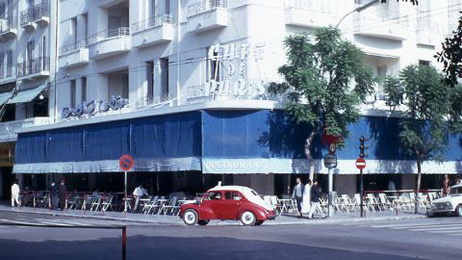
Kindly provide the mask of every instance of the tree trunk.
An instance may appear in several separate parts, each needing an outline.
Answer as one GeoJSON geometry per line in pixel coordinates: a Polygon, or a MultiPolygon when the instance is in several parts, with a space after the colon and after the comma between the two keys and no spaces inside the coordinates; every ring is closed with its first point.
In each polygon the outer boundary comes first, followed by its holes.
{"type": "Polygon", "coordinates": [[[315,127],[314,127],[308,138],[306,140],[304,151],[307,158],[309,162],[309,178],[310,180],[314,180],[315,176],[314,169],[314,160],[311,154],[310,148],[315,135],[319,127],[317,126],[315,127]]]}
{"type": "Polygon", "coordinates": [[[417,176],[416,187],[415,204],[415,214],[418,214],[419,212],[419,196],[421,181],[421,159],[419,154],[417,154],[417,169],[418,171],[417,176]]]}

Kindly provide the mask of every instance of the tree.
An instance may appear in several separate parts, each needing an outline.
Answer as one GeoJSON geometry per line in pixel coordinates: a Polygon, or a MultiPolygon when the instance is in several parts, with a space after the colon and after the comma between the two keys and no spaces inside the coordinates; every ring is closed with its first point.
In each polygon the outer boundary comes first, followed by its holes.
{"type": "MultiPolygon", "coordinates": [[[[434,67],[410,65],[401,71],[399,78],[387,78],[384,87],[385,91],[389,96],[391,102],[396,104],[403,102],[405,106],[404,117],[400,124],[400,131],[399,136],[404,148],[407,153],[415,158],[417,169],[416,194],[419,194],[421,181],[421,170],[422,163],[428,160],[433,160],[442,161],[445,148],[445,141],[450,129],[447,119],[451,109],[451,105],[450,93],[444,85],[443,76],[434,67]]],[[[415,211],[418,213],[418,200],[416,199],[415,211]]]]}
{"type": "Polygon", "coordinates": [[[287,37],[284,42],[287,55],[287,64],[280,67],[278,71],[284,78],[284,83],[270,83],[268,91],[273,94],[285,95],[287,102],[285,106],[287,113],[298,123],[308,123],[311,127],[304,149],[306,157],[310,162],[310,178],[314,178],[313,165],[313,158],[310,151],[314,137],[324,125],[327,134],[335,136],[344,137],[348,135],[347,125],[356,121],[360,115],[357,106],[368,94],[372,93],[374,80],[371,70],[364,65],[362,61],[363,57],[362,52],[350,42],[342,40],[339,29],[331,27],[317,29],[314,34],[313,42],[308,34],[297,34],[287,37]]]}

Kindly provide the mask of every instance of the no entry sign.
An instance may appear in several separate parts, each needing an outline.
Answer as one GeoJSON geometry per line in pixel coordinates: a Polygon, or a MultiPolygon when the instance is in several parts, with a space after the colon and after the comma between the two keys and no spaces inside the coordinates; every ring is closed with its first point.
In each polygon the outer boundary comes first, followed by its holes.
{"type": "Polygon", "coordinates": [[[361,170],[365,168],[366,166],[366,162],[364,158],[358,158],[355,163],[356,167],[361,170]]]}
{"type": "Polygon", "coordinates": [[[119,164],[120,168],[124,171],[127,171],[133,168],[134,164],[134,160],[132,156],[128,155],[122,155],[119,159],[119,164]]]}

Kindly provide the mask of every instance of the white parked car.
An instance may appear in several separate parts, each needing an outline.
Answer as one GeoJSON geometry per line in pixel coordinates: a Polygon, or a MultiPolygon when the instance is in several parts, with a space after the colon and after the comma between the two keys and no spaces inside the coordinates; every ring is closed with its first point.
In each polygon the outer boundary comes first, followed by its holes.
{"type": "Polygon", "coordinates": [[[430,208],[428,212],[428,216],[443,215],[455,214],[456,215],[462,217],[462,184],[458,184],[451,187],[450,192],[447,196],[437,199],[433,201],[430,208]]]}

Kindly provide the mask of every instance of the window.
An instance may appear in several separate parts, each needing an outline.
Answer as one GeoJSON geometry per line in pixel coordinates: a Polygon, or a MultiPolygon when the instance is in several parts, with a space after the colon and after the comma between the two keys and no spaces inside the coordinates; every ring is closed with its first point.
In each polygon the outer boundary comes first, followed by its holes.
{"type": "Polygon", "coordinates": [[[71,80],[70,83],[70,106],[71,108],[75,108],[76,106],[76,80],[71,80]]]}
{"type": "Polygon", "coordinates": [[[207,65],[207,80],[210,81],[215,81],[219,82],[220,80],[220,69],[221,69],[219,65],[219,55],[218,50],[216,50],[215,46],[209,47],[209,48],[207,52],[209,57],[208,56],[207,65]],[[211,48],[215,49],[213,50],[209,49],[211,48]]]}
{"type": "Polygon", "coordinates": [[[47,49],[46,36],[43,36],[41,39],[41,58],[41,68],[42,70],[46,70],[48,69],[47,62],[47,58],[46,60],[47,54],[47,49]]]}
{"type": "Polygon", "coordinates": [[[419,65],[426,66],[430,66],[430,61],[423,60],[419,60],[419,65]]]}
{"type": "Polygon", "coordinates": [[[86,77],[82,77],[81,80],[81,99],[82,101],[86,101],[87,99],[87,79],[86,77]]]}
{"type": "Polygon", "coordinates": [[[160,60],[160,64],[161,88],[161,94],[162,100],[168,100],[169,98],[169,66],[169,62],[168,58],[161,58],[160,60]]]}
{"type": "Polygon", "coordinates": [[[233,200],[241,200],[242,199],[242,195],[238,192],[233,192],[233,200]]]}
{"type": "Polygon", "coordinates": [[[165,0],[165,14],[170,14],[170,0],[165,0]]]}
{"type": "Polygon", "coordinates": [[[227,200],[231,200],[232,198],[232,192],[231,191],[227,191],[226,193],[225,191],[225,199],[227,200]]]}
{"type": "Polygon", "coordinates": [[[216,192],[210,192],[209,194],[209,198],[212,200],[220,200],[222,198],[221,194],[222,193],[218,191],[216,192]]]}
{"type": "Polygon", "coordinates": [[[122,76],[122,91],[121,96],[124,98],[129,98],[129,77],[128,73],[123,75],[122,76]]]}
{"type": "Polygon", "coordinates": [[[7,55],[7,69],[6,67],[7,73],[8,78],[9,76],[13,76],[13,50],[8,50],[7,55]]]}
{"type": "Polygon", "coordinates": [[[88,37],[88,14],[86,13],[82,15],[83,25],[84,29],[83,27],[83,35],[85,42],[88,37]]]}
{"type": "Polygon", "coordinates": [[[152,18],[156,17],[156,0],[152,0],[148,3],[150,4],[149,10],[149,14],[148,17],[152,18]]]}
{"type": "Polygon", "coordinates": [[[76,44],[78,40],[77,37],[77,17],[75,17],[71,19],[70,24],[71,25],[70,32],[72,39],[71,37],[72,41],[72,44],[76,44]]]}
{"type": "Polygon", "coordinates": [[[5,76],[5,68],[4,64],[5,66],[4,58],[5,54],[3,53],[4,52],[0,53],[0,78],[4,78],[5,76]]]}
{"type": "Polygon", "coordinates": [[[34,40],[32,40],[27,43],[26,55],[26,59],[28,62],[32,60],[33,60],[34,56],[35,44],[34,40]]]}
{"type": "Polygon", "coordinates": [[[154,63],[152,62],[146,62],[146,70],[147,88],[147,95],[146,97],[148,101],[152,101],[154,97],[154,63]]]}
{"type": "Polygon", "coordinates": [[[0,19],[5,19],[6,13],[6,7],[5,3],[0,3],[0,19]]]}

